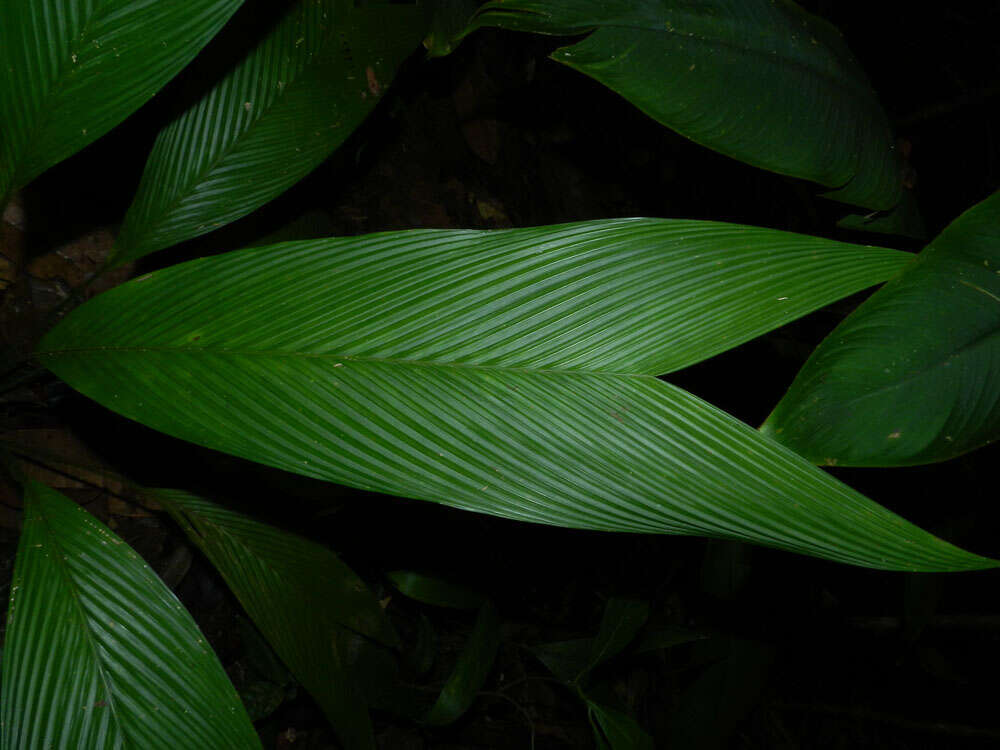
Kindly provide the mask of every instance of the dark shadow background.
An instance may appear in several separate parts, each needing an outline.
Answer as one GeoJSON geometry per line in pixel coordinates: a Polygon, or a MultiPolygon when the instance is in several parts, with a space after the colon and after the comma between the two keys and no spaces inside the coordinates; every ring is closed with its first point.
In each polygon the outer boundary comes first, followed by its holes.
{"type": "MultiPolygon", "coordinates": [[[[689,538],[601,534],[521,524],[301,479],[174,441],[109,413],[58,384],[47,384],[43,396],[53,411],[30,417],[38,424],[66,424],[112,465],[145,486],[182,486],[328,543],[384,597],[384,571],[402,568],[425,571],[479,589],[497,601],[506,640],[483,696],[455,726],[431,730],[375,713],[379,741],[384,748],[528,748],[532,723],[536,748],[590,747],[590,729],[579,701],[553,684],[523,645],[593,635],[609,596],[649,600],[655,623],[691,626],[717,633],[724,648],[686,647],[617,661],[604,675],[619,699],[663,747],[734,748],[988,748],[1000,745],[996,681],[1000,665],[1000,574],[904,575],[857,569],[746,545],[689,538]],[[689,691],[710,665],[723,665],[711,700],[688,706],[689,691]]],[[[280,237],[338,235],[411,227],[506,227],[636,215],[733,221],[912,250],[919,241],[838,231],[833,223],[849,210],[817,197],[817,186],[756,170],[703,149],[660,126],[599,85],[545,58],[560,40],[480,31],[448,58],[426,61],[416,53],[366,124],[319,169],[274,202],[234,225],[143,260],[141,270],[243,246],[278,232],[280,237]]],[[[840,3],[815,0],[802,4],[838,25],[873,82],[900,138],[909,143],[919,205],[931,235],[1000,186],[998,8],[987,4],[840,3]]],[[[186,73],[109,135],[40,178],[23,194],[29,221],[27,253],[38,257],[65,240],[121,222],[157,129],[185,103],[198,82],[186,73]]],[[[999,556],[994,445],[943,465],[891,470],[835,470],[836,476],[906,517],[978,553],[999,556]]],[[[855,297],[669,379],[753,425],[762,422],[813,347],[860,301],[855,297]]],[[[232,622],[239,611],[213,570],[196,556],[177,589],[239,684],[246,648],[232,622]]],[[[292,747],[323,748],[336,746],[315,706],[301,694],[286,701],[259,724],[267,747],[292,747]]],[[[156,565],[185,542],[164,520],[124,521],[128,539],[156,565]]],[[[440,639],[442,675],[471,627],[470,619],[404,604],[430,618],[440,639]]],[[[6,577],[17,536],[4,529],[6,577]]]]}

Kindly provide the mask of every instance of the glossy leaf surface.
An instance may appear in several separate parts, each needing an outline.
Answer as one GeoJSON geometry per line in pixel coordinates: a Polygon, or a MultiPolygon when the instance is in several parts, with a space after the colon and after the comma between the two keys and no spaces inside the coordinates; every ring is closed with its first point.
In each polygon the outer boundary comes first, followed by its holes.
{"type": "Polygon", "coordinates": [[[373,109],[394,76],[397,66],[419,46],[423,28],[421,11],[414,5],[360,5],[349,0],[299,0],[272,30],[229,74],[161,132],[148,159],[140,186],[118,237],[115,262],[121,263],[205,233],[250,213],[301,179],[338,147],[373,109]]]}
{"type": "Polygon", "coordinates": [[[185,66],[227,21],[243,0],[186,0],[182,2],[150,2],[146,0],[5,0],[0,31],[0,138],[0,204],[4,196],[107,132],[139,107],[185,66]]]}
{"type": "Polygon", "coordinates": [[[327,548],[182,491],[158,490],[153,493],[212,562],[273,648],[326,714],[346,748],[374,747],[374,738],[365,703],[349,683],[346,646],[350,633],[358,633],[387,645],[398,645],[398,639],[376,599],[357,576],[327,548]]]}
{"type": "Polygon", "coordinates": [[[722,224],[657,220],[617,220],[494,232],[425,230],[280,245],[202,259],[146,275],[90,301],[70,314],[40,343],[40,360],[78,390],[131,418],[184,439],[308,476],[516,519],[583,528],[737,538],[858,564],[902,569],[965,569],[993,565],[928,535],[832,479],[787,449],[655,375],[699,360],[805,311],[893,273],[907,261],[904,254],[722,224]]]}
{"type": "Polygon", "coordinates": [[[761,430],[817,463],[869,466],[911,465],[948,459],[1000,438],[1000,196],[999,192],[961,215],[919,255],[916,263],[865,302],[818,346],[761,430]]]}
{"type": "Polygon", "coordinates": [[[837,188],[827,197],[872,209],[889,209],[897,203],[901,194],[900,162],[886,117],[865,75],[835,28],[787,0],[613,0],[496,0],[485,5],[470,27],[492,26],[550,34],[590,34],[580,42],[554,51],[552,58],[591,77],[623,96],[651,117],[697,143],[752,165],[837,188]]]}
{"type": "Polygon", "coordinates": [[[12,586],[3,664],[3,731],[0,747],[7,749],[35,747],[114,748],[260,748],[259,740],[219,661],[182,605],[137,554],[95,518],[64,496],[34,481],[25,488],[25,519],[12,586]]]}

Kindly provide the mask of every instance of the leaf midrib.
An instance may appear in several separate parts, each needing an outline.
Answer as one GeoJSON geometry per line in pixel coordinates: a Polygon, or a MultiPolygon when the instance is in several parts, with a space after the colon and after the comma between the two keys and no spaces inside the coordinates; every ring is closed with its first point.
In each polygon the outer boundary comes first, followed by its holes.
{"type": "MultiPolygon", "coordinates": [[[[752,53],[757,58],[771,62],[780,61],[784,64],[789,64],[832,83],[836,87],[854,95],[862,94],[862,98],[870,99],[872,95],[871,89],[863,84],[846,70],[843,80],[805,61],[785,55],[776,56],[761,48],[746,46],[741,46],[720,37],[710,37],[699,33],[682,31],[677,25],[669,28],[634,22],[618,21],[578,27],[580,35],[603,28],[614,28],[632,30],[643,30],[666,34],[686,40],[696,41],[705,44],[714,44],[734,50],[752,53]]],[[[571,49],[578,43],[559,48],[560,50],[571,49]]],[[[824,42],[817,40],[825,48],[830,49],[824,42]]],[[[562,60],[557,60],[573,67],[573,64],[562,60]]]]}
{"type": "Polygon", "coordinates": [[[119,352],[194,353],[227,356],[238,356],[286,358],[319,359],[349,362],[383,364],[405,366],[511,372],[522,374],[549,374],[624,377],[657,381],[655,374],[584,368],[493,365],[465,362],[413,359],[302,351],[168,346],[96,346],[65,348],[36,352],[37,357],[55,357],[68,354],[77,354],[119,352]]]}
{"type": "Polygon", "coordinates": [[[50,546],[59,552],[50,558],[59,571],[68,589],[74,605],[73,610],[80,623],[80,628],[92,657],[105,692],[107,704],[113,716],[113,720],[124,742],[124,747],[130,747],[132,744],[117,707],[116,693],[113,689],[109,673],[101,657],[91,625],[80,597],[76,581],[66,562],[67,553],[59,541],[59,537],[48,516],[43,509],[39,507],[38,516],[48,535],[50,546]]]}

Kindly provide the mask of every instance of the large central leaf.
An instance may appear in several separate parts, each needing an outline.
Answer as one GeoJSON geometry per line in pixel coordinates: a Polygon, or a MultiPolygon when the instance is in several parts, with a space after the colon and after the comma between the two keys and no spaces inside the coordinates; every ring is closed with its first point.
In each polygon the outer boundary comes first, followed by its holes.
{"type": "Polygon", "coordinates": [[[907,262],[908,255],[760,229],[704,222],[620,220],[501,232],[417,231],[279,245],[194,261],[142,277],[80,307],[43,340],[38,354],[50,368],[79,390],[125,415],[185,439],[309,476],[518,519],[592,529],[709,535],[743,539],[863,565],[909,569],[962,569],[993,564],[943,543],[840,484],[795,454],[711,406],[655,377],[738,343],[792,317],[893,274],[907,262]]]}

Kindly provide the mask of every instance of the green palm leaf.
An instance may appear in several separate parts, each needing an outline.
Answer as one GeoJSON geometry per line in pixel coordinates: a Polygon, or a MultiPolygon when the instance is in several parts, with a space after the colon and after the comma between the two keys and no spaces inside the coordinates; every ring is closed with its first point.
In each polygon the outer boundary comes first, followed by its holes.
{"type": "Polygon", "coordinates": [[[243,0],[186,0],[182,2],[150,2],[146,0],[5,0],[0,28],[0,162],[0,205],[4,196],[107,132],[139,107],[185,66],[225,23],[243,0]]]}
{"type": "Polygon", "coordinates": [[[887,277],[908,262],[906,254],[759,229],[706,222],[654,220],[614,220],[543,228],[491,232],[427,230],[284,244],[190,262],[141,277],[78,308],[40,343],[39,358],[72,386],[120,413],[178,437],[308,476],[522,520],[605,530],[696,534],[743,539],[863,565],[910,569],[963,569],[994,564],[937,540],[869,501],[742,423],[655,376],[707,357],[806,311],[887,277]]]}
{"type": "Polygon", "coordinates": [[[25,519],[11,591],[3,666],[2,749],[65,747],[82,748],[260,748],[259,740],[225,672],[188,613],[139,556],[93,517],[59,493],[33,481],[25,489],[25,519]]]}
{"type": "Polygon", "coordinates": [[[379,5],[366,8],[348,0],[300,0],[238,66],[183,114],[161,132],[150,155],[141,182],[118,239],[115,262],[124,262],[210,231],[250,213],[304,177],[340,145],[374,108],[402,60],[418,47],[424,26],[420,9],[413,5],[379,5]]]}
{"type": "Polygon", "coordinates": [[[765,433],[818,463],[869,466],[911,465],[949,459],[1000,438],[1000,192],[962,214],[921,252],[916,262],[844,320],[814,352],[763,427],[765,433]]]}
{"type": "Polygon", "coordinates": [[[346,748],[375,748],[374,738],[365,703],[352,686],[348,674],[348,639],[354,632],[394,647],[399,641],[377,601],[360,579],[329,550],[303,538],[249,518],[192,495],[174,490],[155,490],[152,496],[166,508],[215,566],[268,641],[295,676],[321,706],[346,748]]]}
{"type": "Polygon", "coordinates": [[[837,188],[828,197],[872,209],[890,209],[900,200],[902,187],[900,163],[886,117],[865,75],[835,28],[787,0],[585,0],[496,0],[483,6],[469,30],[487,25],[554,35],[592,33],[580,42],[554,51],[552,58],[599,81],[663,124],[697,143],[752,165],[837,188]]]}

